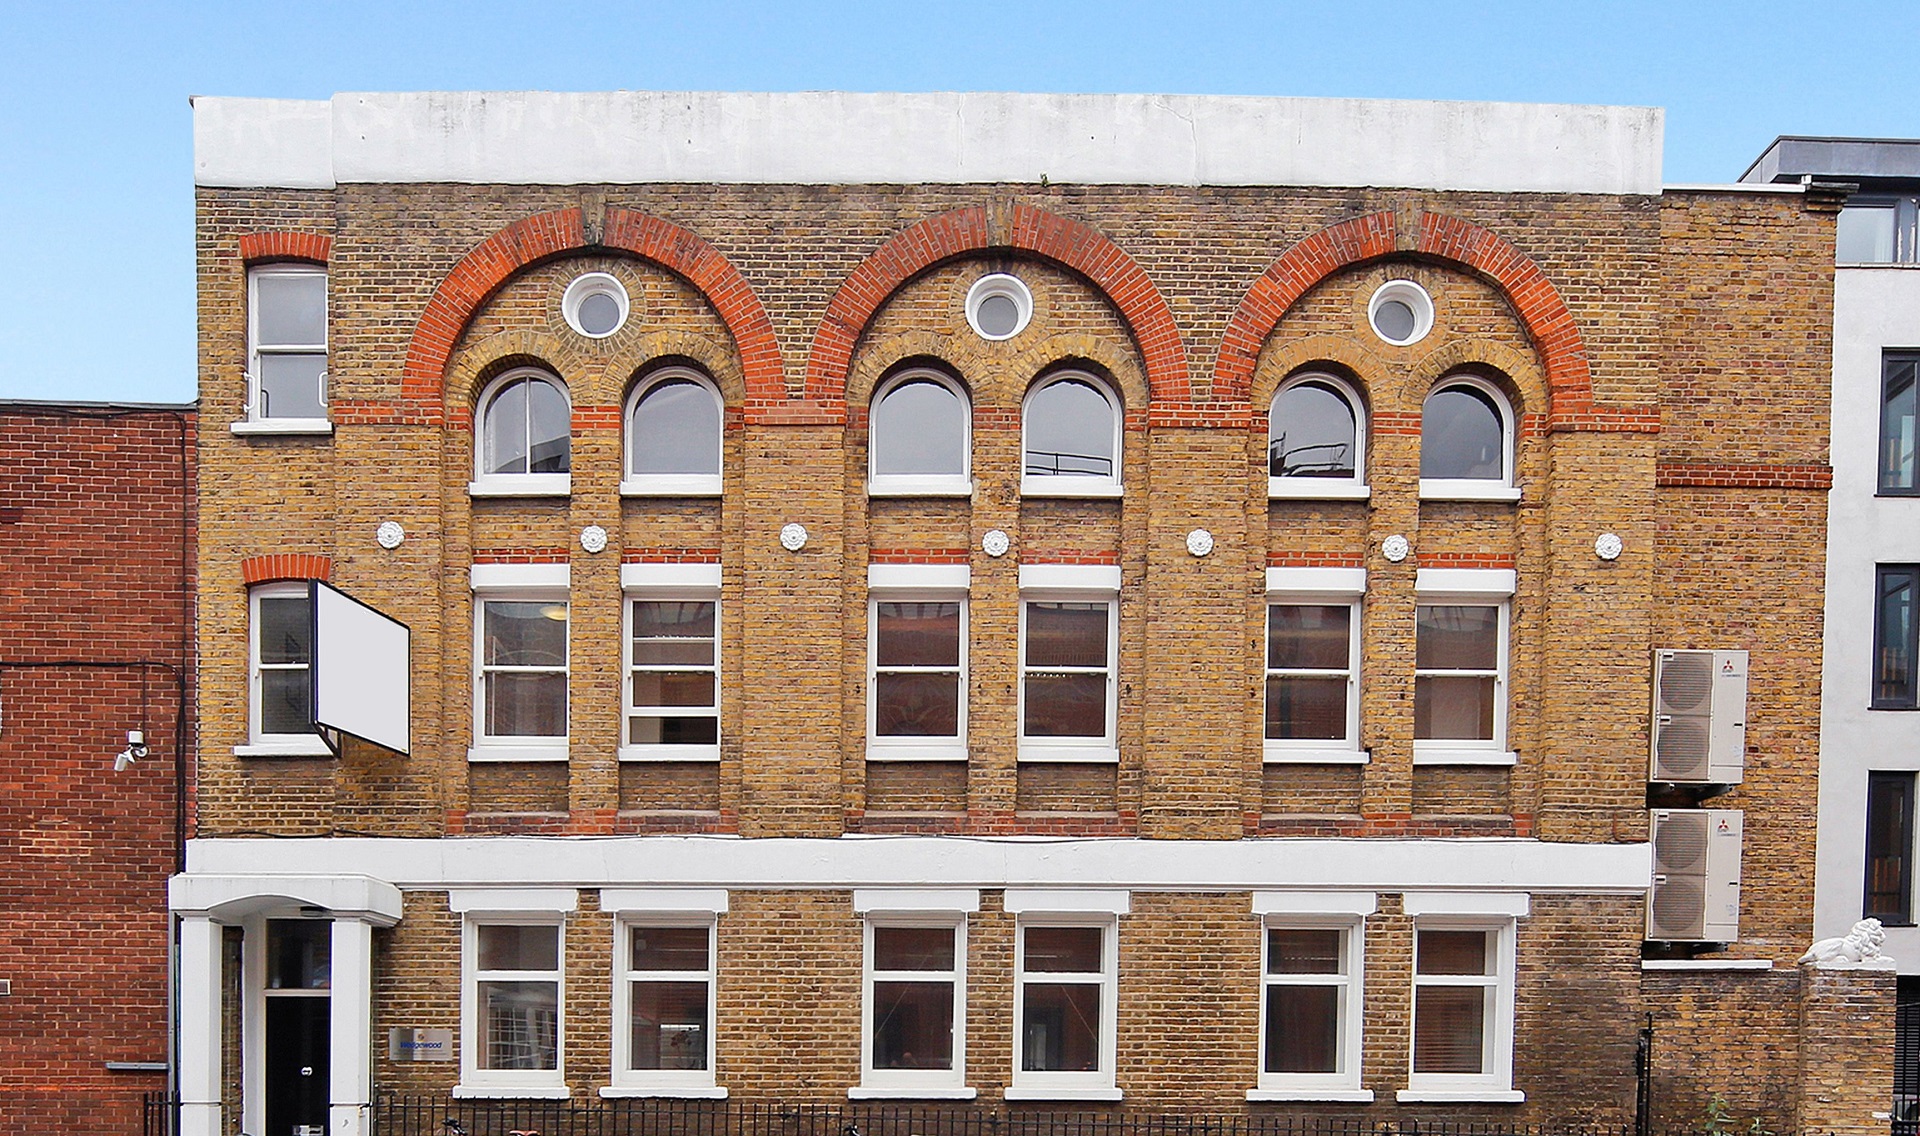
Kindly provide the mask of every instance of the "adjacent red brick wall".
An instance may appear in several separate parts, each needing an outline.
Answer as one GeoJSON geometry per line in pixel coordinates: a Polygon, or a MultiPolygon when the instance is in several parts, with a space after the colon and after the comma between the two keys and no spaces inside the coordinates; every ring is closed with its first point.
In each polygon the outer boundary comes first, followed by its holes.
{"type": "Polygon", "coordinates": [[[11,980],[11,994],[0,999],[0,1116],[35,1121],[36,1130],[119,1135],[137,1130],[140,1093],[165,1087],[162,1073],[108,1073],[106,1062],[165,1061],[168,922],[164,882],[174,867],[174,766],[179,675],[191,674],[183,551],[191,547],[190,489],[182,463],[194,453],[193,423],[161,410],[81,417],[0,404],[0,567],[0,801],[0,875],[7,883],[0,915],[0,976],[11,980]],[[118,774],[113,764],[131,729],[144,729],[150,756],[118,774]],[[166,665],[139,668],[86,665],[139,660],[166,665]]]}

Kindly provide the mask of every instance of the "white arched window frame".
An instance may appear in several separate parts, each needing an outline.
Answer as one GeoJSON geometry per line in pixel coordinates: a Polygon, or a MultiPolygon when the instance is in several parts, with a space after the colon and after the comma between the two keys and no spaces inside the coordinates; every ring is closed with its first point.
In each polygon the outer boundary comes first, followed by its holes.
{"type": "Polygon", "coordinates": [[[889,378],[876,389],[869,415],[869,473],[868,492],[870,496],[972,496],[971,455],[972,402],[967,390],[955,379],[941,371],[929,368],[914,368],[889,378]],[[882,472],[879,467],[879,436],[882,429],[882,405],[902,389],[920,383],[930,383],[946,389],[957,398],[960,433],[959,469],[923,472],[882,472]]]}
{"type": "Polygon", "coordinates": [[[1271,498],[1306,499],[1367,499],[1371,493],[1366,478],[1367,452],[1367,420],[1364,403],[1353,385],[1335,375],[1325,372],[1306,372],[1290,378],[1281,384],[1269,406],[1269,471],[1277,432],[1286,426],[1278,412],[1279,401],[1289,393],[1303,386],[1315,386],[1328,391],[1346,404],[1354,423],[1353,472],[1350,476],[1269,475],[1267,495],[1271,498]]]}
{"type": "Polygon", "coordinates": [[[622,496],[718,496],[722,491],[723,469],[724,401],[716,385],[707,376],[689,367],[672,366],[660,369],[636,385],[629,398],[623,413],[623,479],[619,488],[622,496]],[[639,416],[647,398],[662,386],[689,384],[705,392],[713,400],[712,438],[700,440],[700,453],[709,459],[710,471],[638,472],[639,456],[637,451],[639,416]]]}
{"type": "MultiPolygon", "coordinates": [[[[496,400],[501,393],[516,382],[524,380],[544,382],[558,392],[566,405],[571,419],[571,399],[567,384],[551,371],[538,367],[518,367],[503,373],[488,383],[477,400],[473,431],[474,479],[469,485],[470,496],[565,496],[571,493],[570,472],[486,472],[486,454],[491,431],[501,425],[492,418],[496,400]]],[[[569,455],[571,424],[569,420],[568,439],[569,455]]]]}
{"type": "MultiPolygon", "coordinates": [[[[1518,501],[1522,494],[1515,482],[1516,418],[1511,402],[1503,391],[1493,383],[1474,375],[1451,375],[1437,382],[1427,396],[1428,401],[1449,390],[1469,390],[1488,399],[1499,417],[1501,429],[1501,474],[1497,477],[1475,478],[1420,478],[1420,495],[1422,499],[1461,500],[1518,501]]],[[[1423,403],[1423,446],[1425,408],[1423,403]]]]}
{"type": "Polygon", "coordinates": [[[1123,410],[1111,385],[1095,375],[1082,370],[1065,370],[1049,374],[1032,385],[1022,406],[1022,468],[1021,491],[1023,496],[1072,497],[1122,497],[1123,410]],[[1049,469],[1037,469],[1029,443],[1031,428],[1029,415],[1047,390],[1065,383],[1080,384],[1099,394],[1107,406],[1109,456],[1097,455],[1050,454],[1049,469]],[[1094,468],[1103,461],[1107,464],[1104,472],[1094,468]]]}

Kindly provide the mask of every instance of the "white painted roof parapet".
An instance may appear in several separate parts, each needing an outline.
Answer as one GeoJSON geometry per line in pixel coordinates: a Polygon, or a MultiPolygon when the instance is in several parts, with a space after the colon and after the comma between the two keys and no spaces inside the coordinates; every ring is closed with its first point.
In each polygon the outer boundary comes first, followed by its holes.
{"type": "Polygon", "coordinates": [[[338,94],[328,101],[198,97],[194,102],[195,178],[198,186],[324,188],[339,183],[646,183],[951,184],[1052,182],[1090,184],[1373,186],[1465,190],[1655,195],[1660,193],[1664,113],[1655,107],[1218,96],[982,93],[436,92],[338,94]]]}

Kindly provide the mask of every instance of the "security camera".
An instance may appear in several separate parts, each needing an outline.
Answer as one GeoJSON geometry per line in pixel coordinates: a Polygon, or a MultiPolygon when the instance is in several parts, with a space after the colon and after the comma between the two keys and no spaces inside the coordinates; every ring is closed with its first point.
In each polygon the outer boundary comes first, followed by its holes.
{"type": "Polygon", "coordinates": [[[145,743],[143,730],[132,730],[127,733],[128,746],[115,757],[115,772],[122,772],[139,759],[144,758],[148,755],[148,748],[145,743]]]}

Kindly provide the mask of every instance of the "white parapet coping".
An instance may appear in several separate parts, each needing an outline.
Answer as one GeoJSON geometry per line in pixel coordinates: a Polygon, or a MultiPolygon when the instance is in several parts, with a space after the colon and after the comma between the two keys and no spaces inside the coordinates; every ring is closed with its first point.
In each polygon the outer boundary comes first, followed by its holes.
{"type": "Polygon", "coordinates": [[[194,99],[195,183],[202,186],[324,188],[339,183],[674,183],[919,184],[1039,183],[1288,186],[1377,186],[1451,190],[1659,195],[1664,115],[1658,108],[1548,104],[1174,95],[978,93],[770,93],[629,91],[602,93],[512,92],[341,93],[326,101],[205,97],[194,99]]]}
{"type": "Polygon", "coordinates": [[[425,838],[201,838],[188,842],[188,875],[335,873],[363,875],[411,889],[567,887],[696,887],[746,889],[1005,888],[1127,889],[1136,891],[1325,889],[1382,891],[1545,892],[1643,894],[1652,876],[1648,844],[1581,844],[1507,838],[1405,840],[1284,838],[1236,841],[878,836],[743,839],[728,836],[502,837],[425,838]]]}

